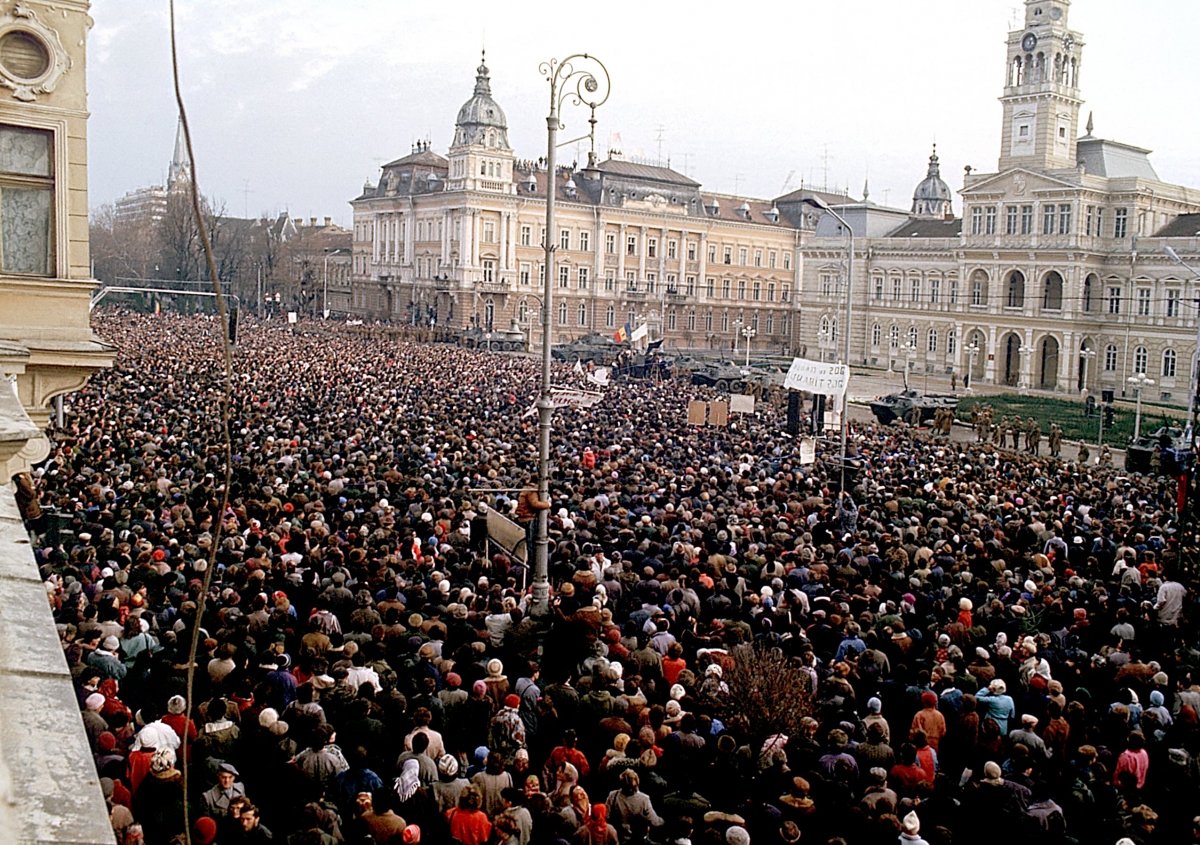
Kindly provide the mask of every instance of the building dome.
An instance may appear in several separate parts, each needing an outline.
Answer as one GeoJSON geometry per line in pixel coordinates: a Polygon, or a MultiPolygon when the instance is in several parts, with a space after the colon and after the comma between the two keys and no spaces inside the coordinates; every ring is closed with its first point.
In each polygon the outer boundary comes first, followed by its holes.
{"type": "Polygon", "coordinates": [[[478,145],[504,149],[509,149],[507,137],[507,123],[505,113],[491,95],[489,71],[484,62],[477,69],[476,83],[472,97],[460,108],[456,122],[455,145],[478,145]]]}
{"type": "Polygon", "coordinates": [[[929,161],[927,176],[918,185],[913,196],[912,214],[916,216],[939,218],[947,218],[952,216],[952,194],[950,188],[940,177],[939,159],[934,145],[929,161]]]}

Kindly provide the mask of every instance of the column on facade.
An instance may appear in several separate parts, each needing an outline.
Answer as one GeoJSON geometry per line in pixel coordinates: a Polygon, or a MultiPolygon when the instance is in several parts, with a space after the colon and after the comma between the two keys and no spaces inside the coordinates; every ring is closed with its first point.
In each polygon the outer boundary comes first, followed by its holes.
{"type": "Polygon", "coordinates": [[[1078,359],[1075,350],[1075,333],[1069,330],[1064,333],[1062,344],[1059,351],[1059,368],[1057,377],[1056,390],[1064,390],[1068,393],[1073,393],[1072,380],[1072,361],[1078,359]]]}
{"type": "Polygon", "coordinates": [[[372,256],[372,262],[377,265],[380,260],[380,234],[381,224],[379,215],[377,214],[372,217],[371,226],[372,256]]]}
{"type": "Polygon", "coordinates": [[[509,268],[509,230],[510,214],[507,212],[502,212],[499,233],[500,240],[498,269],[501,273],[509,268]]]}
{"type": "Polygon", "coordinates": [[[473,266],[474,242],[474,214],[472,210],[464,209],[462,213],[462,230],[460,246],[460,264],[465,267],[473,266]]]}
{"type": "Polygon", "coordinates": [[[482,235],[482,214],[477,210],[472,212],[472,226],[473,228],[472,241],[471,262],[472,266],[479,266],[481,253],[480,246],[482,235]]]}
{"type": "Polygon", "coordinates": [[[590,289],[589,322],[592,332],[596,331],[599,325],[598,309],[604,274],[604,254],[603,249],[605,226],[598,207],[594,213],[594,223],[591,241],[593,249],[592,255],[593,259],[592,280],[590,289]]]}
{"type": "Polygon", "coordinates": [[[452,233],[452,213],[448,208],[442,211],[442,222],[440,242],[441,258],[441,264],[447,267],[450,263],[452,233]]]}
{"type": "Polygon", "coordinates": [[[647,234],[646,226],[640,226],[638,229],[639,246],[638,244],[638,279],[639,285],[644,284],[646,270],[647,234]]]}
{"type": "Polygon", "coordinates": [[[625,242],[626,238],[626,224],[621,223],[619,230],[617,242],[618,265],[617,272],[618,279],[617,282],[618,289],[624,289],[620,287],[625,284],[624,280],[625,276],[625,262],[627,251],[625,242]]]}
{"type": "Polygon", "coordinates": [[[1027,389],[1033,387],[1033,360],[1035,353],[1033,342],[1033,332],[1032,328],[1027,328],[1022,339],[1021,356],[1019,385],[1027,389]]]}
{"type": "Polygon", "coordinates": [[[415,234],[415,222],[411,214],[405,214],[402,218],[403,248],[403,256],[402,260],[404,265],[411,267],[413,263],[413,258],[415,234]]]}
{"type": "Polygon", "coordinates": [[[984,354],[986,363],[985,380],[995,384],[996,381],[996,372],[997,362],[999,358],[999,351],[997,348],[997,329],[995,325],[990,325],[987,330],[988,334],[987,349],[982,350],[980,354],[984,354]]]}

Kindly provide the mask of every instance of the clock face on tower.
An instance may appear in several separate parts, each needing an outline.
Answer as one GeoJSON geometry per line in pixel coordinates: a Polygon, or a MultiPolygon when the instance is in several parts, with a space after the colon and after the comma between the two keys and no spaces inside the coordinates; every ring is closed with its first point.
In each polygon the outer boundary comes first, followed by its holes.
{"type": "Polygon", "coordinates": [[[1023,36],[1021,43],[1023,49],[1027,52],[1031,52],[1036,47],[1038,40],[1036,34],[1029,32],[1023,36]]]}

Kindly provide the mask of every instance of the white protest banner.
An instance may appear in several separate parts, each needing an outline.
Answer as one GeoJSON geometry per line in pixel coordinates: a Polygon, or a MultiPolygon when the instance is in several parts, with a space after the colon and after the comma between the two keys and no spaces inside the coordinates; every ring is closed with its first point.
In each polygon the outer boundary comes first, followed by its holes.
{"type": "Polygon", "coordinates": [[[551,401],[556,408],[567,407],[571,406],[585,408],[590,408],[602,400],[603,394],[599,392],[559,387],[554,387],[551,392],[551,401]]]}
{"type": "Polygon", "coordinates": [[[643,323],[636,328],[634,330],[630,336],[630,340],[634,342],[641,340],[643,338],[647,337],[648,333],[648,323],[643,323]]]}
{"type": "Polygon", "coordinates": [[[784,381],[784,386],[788,389],[798,390],[830,396],[844,396],[848,384],[849,370],[848,365],[813,361],[800,358],[794,358],[784,381]]]}
{"type": "Polygon", "coordinates": [[[606,367],[599,367],[586,375],[587,382],[602,387],[606,387],[609,385],[610,373],[610,369],[606,367]]]}
{"type": "Polygon", "coordinates": [[[816,439],[810,436],[800,437],[798,448],[798,461],[800,465],[810,465],[816,462],[816,439]]]}
{"type": "Polygon", "coordinates": [[[297,312],[293,311],[289,311],[287,314],[287,322],[290,324],[296,324],[298,321],[298,316],[297,312]]]}
{"type": "Polygon", "coordinates": [[[731,394],[730,399],[730,409],[731,413],[747,414],[754,414],[755,400],[752,395],[744,394],[731,394]]]}

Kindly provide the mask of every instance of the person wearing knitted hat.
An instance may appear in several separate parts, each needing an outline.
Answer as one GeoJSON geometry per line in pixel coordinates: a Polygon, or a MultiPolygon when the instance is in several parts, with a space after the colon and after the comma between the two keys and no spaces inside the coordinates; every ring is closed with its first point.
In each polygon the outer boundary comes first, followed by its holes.
{"type": "Polygon", "coordinates": [[[868,712],[863,721],[863,725],[864,733],[871,725],[876,724],[880,726],[882,731],[882,741],[885,743],[890,743],[890,727],[888,721],[882,714],[882,703],[879,698],[874,696],[867,700],[867,708],[868,712]]]}
{"type": "Polygon", "coordinates": [[[920,821],[915,811],[911,811],[903,817],[901,823],[902,827],[902,831],[899,837],[899,842],[903,845],[928,845],[928,842],[919,836],[920,828],[920,821]]]}

